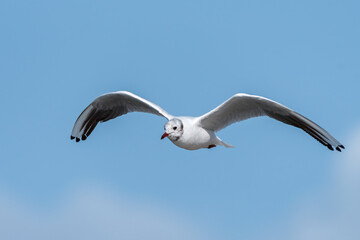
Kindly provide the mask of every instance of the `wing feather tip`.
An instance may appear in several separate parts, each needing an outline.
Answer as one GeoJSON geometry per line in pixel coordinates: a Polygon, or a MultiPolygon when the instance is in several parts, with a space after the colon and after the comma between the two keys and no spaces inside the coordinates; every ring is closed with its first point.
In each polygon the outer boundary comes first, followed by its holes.
{"type": "Polygon", "coordinates": [[[333,147],[329,144],[327,146],[329,150],[334,151],[333,147]]]}

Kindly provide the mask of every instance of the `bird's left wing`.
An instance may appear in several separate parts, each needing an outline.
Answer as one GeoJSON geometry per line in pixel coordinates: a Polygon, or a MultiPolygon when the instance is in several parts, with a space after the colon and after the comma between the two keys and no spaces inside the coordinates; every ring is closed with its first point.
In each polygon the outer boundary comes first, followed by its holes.
{"type": "Polygon", "coordinates": [[[326,146],[331,150],[333,150],[332,145],[340,152],[340,147],[344,149],[343,145],[332,136],[325,130],[310,120],[281,104],[266,98],[258,96],[238,93],[213,110],[198,118],[199,125],[209,130],[218,131],[228,126],[233,123],[255,117],[264,116],[268,116],[282,122],[302,129],[321,143],[326,146]]]}
{"type": "Polygon", "coordinates": [[[85,140],[91,133],[99,122],[104,122],[125,114],[132,112],[141,112],[150,113],[167,118],[168,120],[174,117],[168,113],[163,109],[157,105],[138,96],[132,93],[124,91],[117,91],[119,92],[108,93],[101,96],[95,99],[80,115],[76,121],[73,128],[71,135],[71,139],[76,139],[77,142],[81,140],[85,140]]]}

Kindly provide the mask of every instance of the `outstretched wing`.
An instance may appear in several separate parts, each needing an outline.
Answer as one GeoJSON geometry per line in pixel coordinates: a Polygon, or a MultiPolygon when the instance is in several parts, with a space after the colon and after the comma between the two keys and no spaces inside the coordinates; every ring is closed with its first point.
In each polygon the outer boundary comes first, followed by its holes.
{"type": "Polygon", "coordinates": [[[321,143],[326,146],[331,150],[333,150],[333,146],[339,151],[345,147],[325,130],[310,120],[290,109],[276,102],[266,98],[258,96],[245,94],[236,94],[221,105],[199,118],[199,124],[204,128],[215,131],[218,131],[233,123],[255,117],[264,116],[268,116],[282,122],[302,129],[321,143]]]}
{"type": "Polygon", "coordinates": [[[80,115],[76,121],[73,128],[71,135],[71,139],[76,139],[77,143],[81,140],[85,140],[91,133],[99,122],[104,122],[122,115],[126,114],[130,112],[143,112],[150,113],[170,119],[174,117],[169,114],[163,109],[157,105],[146,100],[132,93],[124,91],[117,91],[119,92],[108,93],[101,96],[95,99],[80,115]]]}

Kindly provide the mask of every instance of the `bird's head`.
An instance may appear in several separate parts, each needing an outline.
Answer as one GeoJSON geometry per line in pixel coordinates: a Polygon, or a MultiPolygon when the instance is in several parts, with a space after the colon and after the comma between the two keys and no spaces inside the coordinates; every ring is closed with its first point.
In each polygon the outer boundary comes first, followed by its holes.
{"type": "Polygon", "coordinates": [[[161,139],[168,137],[170,140],[175,141],[179,139],[182,136],[183,132],[183,124],[181,120],[177,119],[172,119],[166,123],[164,127],[165,131],[166,132],[162,135],[161,139]]]}

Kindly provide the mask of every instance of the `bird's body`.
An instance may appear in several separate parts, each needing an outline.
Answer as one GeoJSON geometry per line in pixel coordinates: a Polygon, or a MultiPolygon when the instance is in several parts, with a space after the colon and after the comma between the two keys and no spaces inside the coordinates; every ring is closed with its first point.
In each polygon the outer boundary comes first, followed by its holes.
{"type": "Polygon", "coordinates": [[[186,116],[180,117],[175,117],[183,123],[183,133],[181,137],[177,140],[173,140],[169,138],[176,146],[189,150],[196,150],[202,148],[208,148],[213,145],[223,145],[221,140],[215,135],[214,131],[202,128],[199,124],[198,118],[186,116]]]}
{"type": "Polygon", "coordinates": [[[99,122],[104,122],[130,112],[145,112],[165,117],[169,120],[165,125],[165,132],[160,139],[167,137],[177,146],[189,150],[195,150],[203,148],[212,148],[218,145],[229,147],[234,147],[220,140],[215,133],[233,123],[259,116],[267,116],[282,122],[302,129],[332,151],[334,146],[336,150],[340,151],[344,146],[326,131],[315,123],[290,109],[274,101],[263,97],[245,94],[237,94],[232,97],[216,108],[209,112],[199,117],[173,116],[157,105],[129,92],[123,91],[105,94],[95,99],[80,115],[75,123],[70,139],[76,139],[77,142],[81,140],[86,140],[99,122]]]}

